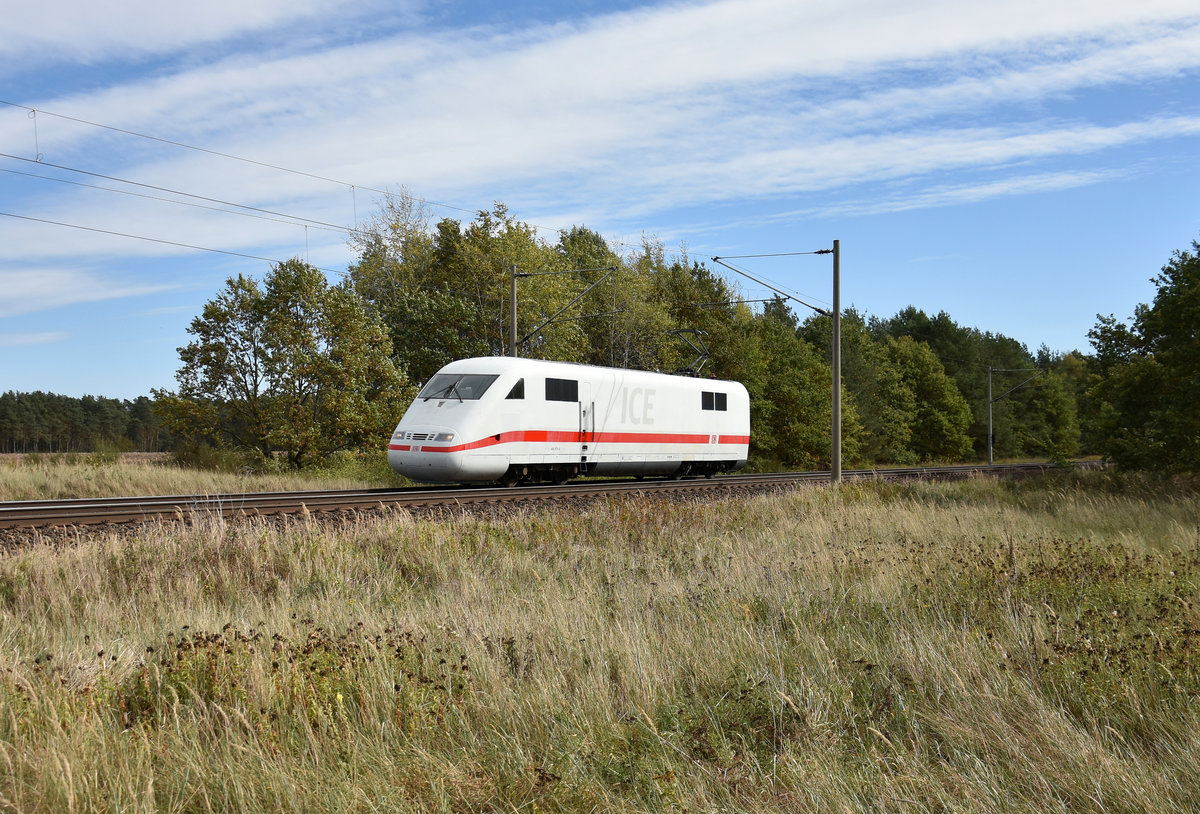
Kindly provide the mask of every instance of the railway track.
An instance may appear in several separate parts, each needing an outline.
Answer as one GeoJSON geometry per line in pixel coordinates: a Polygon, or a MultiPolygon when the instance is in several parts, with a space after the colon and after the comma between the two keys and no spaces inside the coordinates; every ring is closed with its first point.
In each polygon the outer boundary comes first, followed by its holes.
{"type": "MultiPolygon", "coordinates": [[[[227,518],[252,516],[343,511],[366,511],[391,508],[419,509],[465,507],[482,504],[504,504],[586,498],[633,493],[665,495],[760,491],[801,483],[829,482],[830,472],[795,472],[785,473],[722,476],[713,479],[582,481],[560,486],[541,485],[524,487],[417,488],[156,496],[60,500],[0,501],[0,530],[48,528],[220,516],[227,518]]],[[[1055,468],[1049,464],[1018,464],[995,466],[957,466],[845,471],[843,480],[886,479],[958,479],[974,476],[1018,477],[1044,473],[1055,468]]]]}

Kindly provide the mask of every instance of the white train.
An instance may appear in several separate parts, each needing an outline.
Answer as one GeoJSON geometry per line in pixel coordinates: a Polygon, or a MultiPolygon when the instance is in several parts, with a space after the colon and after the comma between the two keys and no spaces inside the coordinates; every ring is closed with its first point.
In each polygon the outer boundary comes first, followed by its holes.
{"type": "Polygon", "coordinates": [[[445,366],[424,386],[395,429],[388,447],[388,462],[398,473],[423,482],[563,482],[577,475],[622,475],[707,476],[746,465],[750,431],[748,392],[741,383],[557,362],[506,357],[461,359],[445,366]]]}

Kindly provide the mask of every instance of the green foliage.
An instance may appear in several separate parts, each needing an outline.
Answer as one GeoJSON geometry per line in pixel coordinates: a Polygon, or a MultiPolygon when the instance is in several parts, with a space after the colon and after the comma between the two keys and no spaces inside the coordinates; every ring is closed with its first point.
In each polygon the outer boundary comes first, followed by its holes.
{"type": "Polygon", "coordinates": [[[179,351],[183,365],[177,373],[178,393],[155,391],[159,410],[176,434],[194,444],[232,445],[269,459],[279,450],[295,468],[338,450],[374,448],[406,404],[406,383],[389,358],[391,343],[380,321],[368,314],[360,298],[347,286],[329,286],[321,272],[295,259],[275,266],[262,283],[243,276],[228,280],[225,288],[192,323],[188,332],[197,338],[179,351]]]}
{"type": "MultiPolygon", "coordinates": [[[[763,365],[761,378],[752,379],[748,384],[752,401],[752,436],[756,452],[791,468],[828,468],[831,463],[832,373],[821,361],[816,349],[796,335],[794,323],[776,310],[756,321],[756,338],[763,365]]],[[[857,456],[859,425],[851,405],[844,404],[842,442],[844,458],[854,460],[857,456]]]]}
{"type": "Polygon", "coordinates": [[[898,339],[890,339],[887,344],[889,357],[897,369],[904,386],[912,392],[917,409],[911,429],[912,434],[911,449],[921,461],[950,461],[961,460],[971,452],[971,440],[968,434],[970,414],[966,401],[929,347],[905,336],[898,339]]]}
{"type": "Polygon", "coordinates": [[[1086,356],[1078,351],[1073,351],[1057,358],[1048,360],[1050,369],[1057,375],[1070,393],[1076,407],[1076,421],[1078,428],[1080,441],[1078,451],[1083,454],[1094,454],[1099,450],[1103,442],[1099,427],[1100,404],[1091,391],[1100,380],[1099,365],[1095,357],[1086,356]]]}
{"type": "MultiPolygon", "coordinates": [[[[351,282],[371,313],[382,319],[392,339],[394,362],[422,381],[451,359],[508,352],[512,270],[517,270],[517,325],[521,356],[671,372],[700,367],[702,376],[743,381],[752,395],[751,459],[758,468],[828,466],[830,459],[831,334],[827,317],[800,323],[782,298],[768,303],[757,313],[729,281],[685,254],[670,261],[661,242],[645,236],[641,248],[623,256],[594,231],[578,225],[561,233],[553,246],[542,241],[536,228],[518,220],[499,202],[467,223],[445,218],[433,225],[421,204],[405,193],[387,197],[379,214],[352,240],[361,257],[350,271],[351,282]],[[707,359],[690,345],[705,346],[707,359]]],[[[911,307],[888,321],[871,321],[852,311],[843,319],[843,460],[850,463],[909,464],[924,460],[957,460],[986,452],[987,367],[1032,367],[1034,358],[1015,340],[959,327],[944,312],[933,319],[911,307]],[[899,353],[887,341],[906,336],[933,350],[929,359],[919,351],[899,353]]],[[[997,405],[998,455],[1074,455],[1077,438],[1074,414],[1078,386],[1037,394],[1021,389],[997,405]]]]}
{"type": "Polygon", "coordinates": [[[1022,449],[1058,462],[1064,462],[1075,454],[1079,447],[1081,434],[1076,415],[1076,402],[1064,378],[1052,374],[1044,374],[1038,386],[1031,388],[1026,404],[1025,420],[1017,425],[1022,449]]]}
{"type": "Polygon", "coordinates": [[[389,306],[384,318],[390,330],[397,365],[403,367],[416,382],[425,382],[444,365],[456,359],[487,355],[488,347],[481,337],[483,331],[479,313],[467,300],[446,291],[417,289],[389,306]]]}
{"type": "Polygon", "coordinates": [[[143,395],[131,402],[87,395],[77,398],[42,392],[22,393],[8,391],[0,394],[0,453],[123,451],[161,451],[169,442],[169,437],[160,420],[153,414],[151,401],[143,395]]]}
{"type": "Polygon", "coordinates": [[[1077,388],[1062,389],[1062,382],[1056,382],[1056,361],[1046,349],[1036,358],[1023,345],[1012,338],[960,326],[944,311],[932,318],[917,308],[909,307],[887,320],[872,322],[872,332],[878,337],[909,337],[930,348],[965,400],[970,418],[968,432],[975,455],[985,458],[988,446],[988,388],[989,368],[993,371],[992,429],[994,454],[1001,458],[1040,456],[1048,453],[1074,455],[1078,450],[1078,437],[1075,427],[1076,403],[1081,391],[1077,388]],[[1039,391],[1051,387],[1055,392],[1049,396],[1039,391]],[[1031,375],[1038,368],[1048,372],[1038,376],[1031,375]]]}
{"type": "MultiPolygon", "coordinates": [[[[762,357],[755,349],[756,333],[754,316],[728,282],[703,265],[678,262],[667,264],[663,260],[661,246],[647,242],[638,261],[638,269],[651,277],[655,300],[664,305],[670,321],[677,329],[700,331],[711,355],[702,371],[708,376],[742,380],[747,386],[762,375],[762,357]]],[[[677,370],[691,364],[695,355],[680,339],[663,344],[661,355],[664,370],[677,370]]]]}
{"type": "MultiPolygon", "coordinates": [[[[917,402],[915,393],[904,381],[899,367],[889,354],[887,344],[872,337],[865,318],[851,309],[841,319],[841,345],[842,379],[846,403],[853,406],[862,425],[862,459],[870,463],[900,465],[910,465],[919,462],[918,453],[912,447],[913,433],[917,418],[917,402]]],[[[800,327],[801,336],[819,348],[825,349],[826,358],[832,358],[832,318],[824,316],[813,316],[800,327]]]]}
{"type": "Polygon", "coordinates": [[[560,237],[557,249],[564,257],[567,268],[588,270],[580,274],[579,283],[599,283],[578,310],[582,318],[578,323],[587,336],[590,353],[579,360],[595,364],[636,369],[673,369],[678,366],[669,355],[673,349],[668,332],[676,327],[663,303],[656,296],[655,279],[662,266],[660,254],[648,242],[641,257],[632,268],[613,252],[599,235],[582,227],[574,227],[560,237]],[[600,282],[605,273],[609,278],[600,282]]]}
{"type": "Polygon", "coordinates": [[[1200,243],[1193,241],[1192,252],[1177,251],[1154,279],[1157,292],[1153,304],[1137,306],[1132,328],[1110,317],[1100,317],[1090,334],[1101,376],[1088,394],[1097,401],[1102,450],[1123,467],[1174,472],[1197,472],[1200,466],[1200,380],[1200,339],[1195,328],[1200,322],[1200,243]]]}

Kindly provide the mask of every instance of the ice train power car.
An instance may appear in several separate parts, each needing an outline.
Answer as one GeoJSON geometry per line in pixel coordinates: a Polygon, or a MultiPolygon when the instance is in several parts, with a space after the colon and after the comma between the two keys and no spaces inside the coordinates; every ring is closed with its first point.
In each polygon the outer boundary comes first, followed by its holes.
{"type": "Polygon", "coordinates": [[[461,359],[445,366],[428,381],[396,427],[388,446],[388,463],[399,473],[422,482],[563,482],[575,476],[711,475],[746,465],[750,431],[748,392],[740,383],[603,367],[507,357],[461,359]]]}

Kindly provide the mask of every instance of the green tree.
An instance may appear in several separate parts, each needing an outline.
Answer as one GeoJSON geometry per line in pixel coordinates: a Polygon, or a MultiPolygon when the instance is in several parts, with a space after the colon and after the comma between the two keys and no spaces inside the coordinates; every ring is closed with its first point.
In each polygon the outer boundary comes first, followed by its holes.
{"type": "MultiPolygon", "coordinates": [[[[773,460],[788,468],[821,469],[832,466],[832,371],[815,347],[797,336],[797,320],[781,299],[770,302],[755,322],[757,344],[751,351],[761,358],[761,376],[751,376],[747,385],[751,395],[754,454],[773,460]]],[[[845,462],[860,460],[861,425],[852,406],[843,395],[842,426],[842,457],[845,462]]]]}
{"type": "Polygon", "coordinates": [[[1100,428],[1104,438],[1104,451],[1122,466],[1174,472],[1200,472],[1200,344],[1200,243],[1193,241],[1191,251],[1177,251],[1152,281],[1157,289],[1153,304],[1137,306],[1131,329],[1111,317],[1098,317],[1098,325],[1089,333],[1103,377],[1090,392],[1100,403],[1100,428]]]}
{"type": "Polygon", "coordinates": [[[972,446],[969,433],[971,413],[962,395],[930,347],[907,336],[887,340],[888,352],[905,385],[914,395],[917,410],[912,429],[911,449],[921,461],[961,461],[970,454],[972,446]]]}
{"type": "Polygon", "coordinates": [[[1098,363],[1095,358],[1075,350],[1052,359],[1049,369],[1062,380],[1063,384],[1070,392],[1074,401],[1080,440],[1076,454],[1092,454],[1098,452],[1103,444],[1098,431],[1098,425],[1100,405],[1096,399],[1092,397],[1091,391],[1101,379],[1098,363]]]}
{"type": "Polygon", "coordinates": [[[272,450],[268,437],[272,418],[268,405],[270,385],[267,369],[270,341],[267,331],[266,305],[261,288],[255,279],[240,275],[227,280],[224,290],[205,305],[200,316],[193,319],[187,331],[196,339],[178,350],[183,364],[176,374],[178,393],[162,390],[153,391],[160,414],[176,436],[193,441],[227,442],[238,448],[254,450],[267,457],[272,450]]]}
{"type": "MultiPolygon", "coordinates": [[[[841,375],[847,403],[853,406],[862,424],[862,459],[868,463],[905,465],[918,463],[918,456],[911,446],[917,415],[916,397],[904,380],[897,365],[888,354],[886,342],[876,340],[869,329],[866,318],[851,308],[845,312],[841,320],[841,375]]],[[[824,350],[826,361],[832,361],[832,321],[830,317],[813,315],[800,328],[800,335],[815,346],[824,350]]]]}
{"type": "Polygon", "coordinates": [[[424,382],[450,360],[488,354],[482,315],[477,306],[452,290],[440,286],[435,271],[435,245],[425,208],[406,191],[386,197],[379,213],[355,232],[351,243],[360,253],[359,261],[350,266],[348,277],[353,288],[363,300],[370,314],[380,319],[387,328],[391,339],[393,362],[415,382],[424,382]]]}
{"type": "MultiPolygon", "coordinates": [[[[700,263],[689,264],[684,260],[665,264],[660,245],[647,241],[636,268],[651,278],[653,299],[665,308],[668,322],[673,330],[698,331],[711,356],[702,369],[703,374],[718,378],[740,380],[750,389],[763,375],[761,354],[757,350],[758,337],[755,317],[738,292],[724,279],[700,263]]],[[[683,339],[664,336],[660,356],[662,369],[670,371],[684,368],[693,362],[696,355],[683,339]]]]}
{"type": "Polygon", "coordinates": [[[587,336],[588,356],[580,361],[615,367],[650,370],[667,368],[663,354],[670,339],[667,333],[675,327],[665,305],[655,294],[653,277],[662,267],[662,255],[647,247],[634,263],[627,263],[611,249],[600,235],[583,227],[576,226],[561,235],[556,249],[564,256],[565,268],[581,270],[578,281],[585,285],[598,284],[577,306],[573,315],[587,336]]]}
{"type": "Polygon", "coordinates": [[[270,456],[277,451],[285,453],[291,465],[298,467],[337,450],[375,448],[405,405],[405,381],[390,359],[390,340],[381,322],[368,314],[360,298],[346,285],[330,287],[320,271],[295,259],[274,266],[262,284],[244,276],[229,279],[224,290],[192,322],[188,330],[196,339],[179,350],[183,365],[177,373],[178,393],[157,391],[158,408],[174,431],[182,437],[226,443],[270,456]]]}
{"type": "Polygon", "coordinates": [[[512,269],[531,276],[518,279],[518,337],[527,338],[520,350],[522,356],[580,362],[589,355],[587,337],[577,320],[549,320],[587,286],[575,275],[545,273],[568,270],[564,256],[538,238],[536,228],[518,220],[498,201],[491,210],[480,211],[472,222],[464,226],[449,218],[438,223],[435,238],[435,258],[427,284],[462,297],[477,309],[482,339],[492,355],[504,355],[508,351],[512,269]]]}
{"type": "Polygon", "coordinates": [[[477,355],[499,355],[508,353],[512,269],[525,276],[518,279],[518,327],[522,337],[540,327],[520,348],[523,356],[581,362],[590,357],[589,337],[576,317],[585,312],[577,310],[551,322],[551,318],[589,284],[587,277],[544,273],[569,270],[567,255],[539,239],[536,228],[517,220],[501,202],[481,212],[467,225],[447,217],[430,228],[425,210],[406,193],[387,197],[380,213],[355,234],[351,242],[361,257],[349,270],[353,286],[387,326],[392,337],[395,361],[421,380],[451,359],[477,355]]]}
{"type": "Polygon", "coordinates": [[[134,449],[145,452],[158,451],[163,445],[165,430],[159,417],[155,414],[153,401],[146,396],[139,396],[131,402],[125,402],[129,417],[129,422],[126,433],[134,449]]]}
{"type": "MultiPolygon", "coordinates": [[[[889,320],[876,323],[872,328],[879,335],[896,337],[907,336],[929,346],[956,385],[969,407],[971,418],[969,431],[976,456],[983,457],[988,447],[988,400],[987,385],[989,368],[995,371],[1021,371],[1017,373],[993,373],[994,387],[1004,390],[1022,381],[1017,376],[1027,376],[1037,366],[1047,371],[1053,364],[1048,349],[1039,363],[1023,344],[1009,337],[958,325],[945,311],[931,318],[911,306],[889,320]]],[[[1033,428],[1055,426],[1065,428],[1075,422],[1074,390],[1067,389],[1065,398],[1047,399],[1040,395],[1037,386],[1018,389],[992,404],[995,454],[1004,458],[1045,453],[1045,437],[1033,428]],[[1059,414],[1046,414],[1044,410],[1060,410],[1059,414]]],[[[1056,444],[1067,443],[1070,435],[1068,431],[1056,444]]]]}

